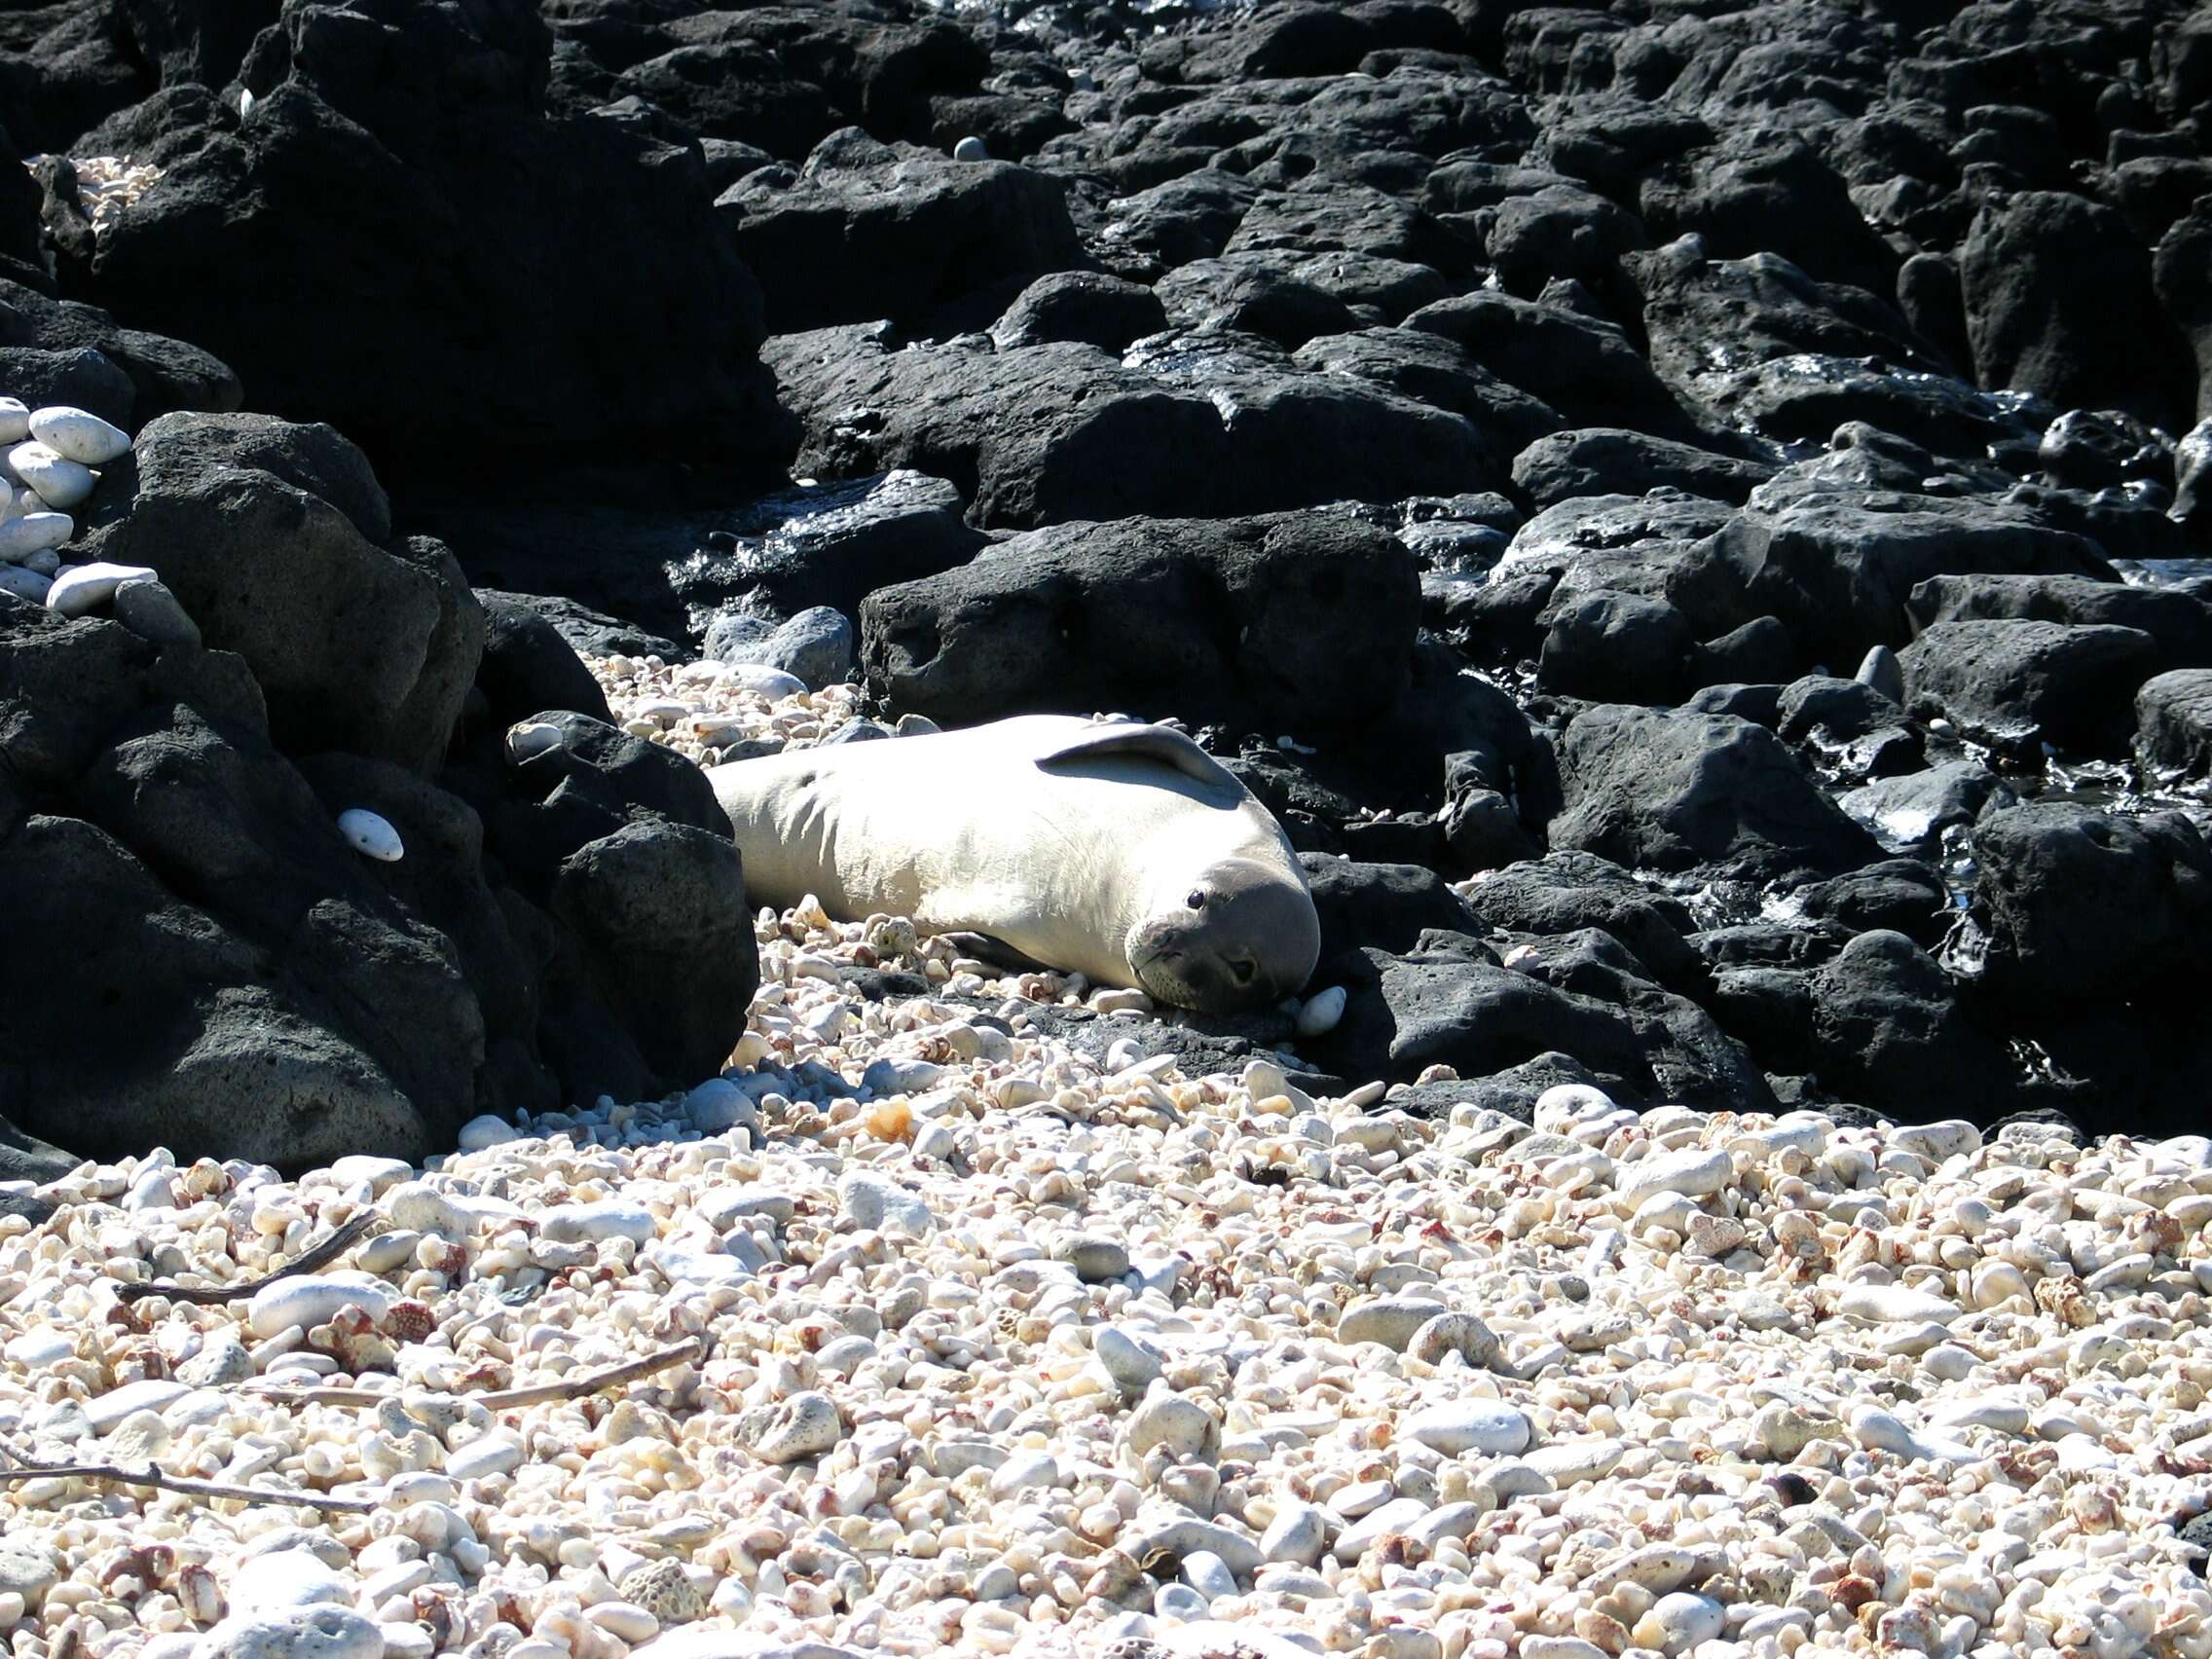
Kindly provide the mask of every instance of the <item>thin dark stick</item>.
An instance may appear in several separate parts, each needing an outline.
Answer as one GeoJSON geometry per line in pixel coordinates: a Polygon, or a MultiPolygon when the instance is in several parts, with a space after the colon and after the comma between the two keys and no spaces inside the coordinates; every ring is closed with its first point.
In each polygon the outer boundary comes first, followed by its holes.
{"type": "Polygon", "coordinates": [[[118,1289],[119,1300],[127,1304],[149,1297],[162,1296],[173,1302],[203,1306],[214,1306],[248,1298],[266,1286],[289,1276],[315,1272],[340,1257],[377,1222],[377,1210],[370,1208],[361,1210],[287,1265],[260,1278],[241,1285],[202,1287],[181,1285],[171,1281],[125,1284],[118,1289]]]}
{"type": "MultiPolygon", "coordinates": [[[[470,1402],[495,1411],[583,1398],[603,1388],[650,1375],[685,1360],[704,1357],[704,1346],[695,1339],[630,1361],[554,1382],[498,1391],[443,1394],[439,1397],[470,1402]]],[[[387,1392],[346,1387],[311,1385],[297,1386],[250,1380],[238,1385],[261,1398],[293,1405],[376,1406],[396,1396],[387,1392]]]]}
{"type": "Polygon", "coordinates": [[[0,1485],[12,1485],[44,1478],[80,1479],[148,1487],[194,1495],[254,1503],[302,1506],[346,1513],[373,1513],[382,1506],[382,1499],[342,1497],[309,1491],[283,1491],[236,1486],[195,1478],[168,1475],[155,1468],[131,1469],[113,1464],[18,1467],[0,1469],[0,1485]]]}

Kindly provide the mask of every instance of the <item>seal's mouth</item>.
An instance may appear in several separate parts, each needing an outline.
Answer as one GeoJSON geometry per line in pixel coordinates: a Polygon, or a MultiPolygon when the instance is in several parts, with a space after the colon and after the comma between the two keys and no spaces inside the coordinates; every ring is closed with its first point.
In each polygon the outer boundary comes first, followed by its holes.
{"type": "Polygon", "coordinates": [[[1158,1002],[1195,1010],[1200,1007],[1200,1001],[1180,972],[1182,952],[1160,951],[1148,954],[1132,960],[1132,968],[1142,988],[1158,1002]]]}
{"type": "Polygon", "coordinates": [[[1155,1000],[1197,1012],[1219,1013],[1244,1012],[1269,1005],[1282,995],[1260,971],[1256,959],[1244,954],[1226,959],[1168,947],[1133,954],[1131,965],[1141,985],[1155,1000]]]}

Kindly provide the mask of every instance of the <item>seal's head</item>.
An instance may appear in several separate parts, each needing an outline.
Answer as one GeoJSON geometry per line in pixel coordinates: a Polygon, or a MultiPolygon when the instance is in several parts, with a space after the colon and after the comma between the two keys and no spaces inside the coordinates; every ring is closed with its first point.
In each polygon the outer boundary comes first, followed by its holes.
{"type": "Polygon", "coordinates": [[[1297,993],[1310,977],[1319,956],[1320,931],[1313,900],[1302,880],[1255,860],[1227,859],[1204,869],[1185,892],[1158,903],[1131,931],[1125,946],[1130,967],[1146,991],[1161,1002],[1203,1012],[1228,1012],[1261,1007],[1297,993]]]}

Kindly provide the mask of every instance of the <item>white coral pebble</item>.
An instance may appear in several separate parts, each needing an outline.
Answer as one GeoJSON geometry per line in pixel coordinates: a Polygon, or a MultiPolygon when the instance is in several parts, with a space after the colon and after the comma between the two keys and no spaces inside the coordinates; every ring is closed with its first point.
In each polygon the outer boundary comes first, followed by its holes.
{"type": "Polygon", "coordinates": [[[31,435],[60,458],[89,466],[102,466],[129,452],[131,440],[126,431],[92,412],[72,406],[49,406],[32,412],[27,420],[31,435]]]}
{"type": "MultiPolygon", "coordinates": [[[[49,608],[68,617],[79,617],[113,598],[118,588],[128,582],[153,579],[157,574],[151,568],[96,562],[62,569],[49,592],[46,603],[49,608]]],[[[57,515],[32,515],[38,518],[57,515]]]]}
{"type": "Polygon", "coordinates": [[[74,535],[74,522],[67,514],[31,510],[0,520],[0,563],[18,563],[43,551],[62,545],[74,535]]]}
{"type": "Polygon", "coordinates": [[[19,443],[8,452],[8,461],[20,480],[48,506],[63,512],[88,498],[97,482],[97,478],[86,465],[62,456],[41,442],[19,443]]]}
{"type": "Polygon", "coordinates": [[[398,831],[387,819],[367,809],[355,808],[341,812],[337,821],[340,832],[354,849],[379,862],[396,862],[403,857],[404,847],[398,831]]]}

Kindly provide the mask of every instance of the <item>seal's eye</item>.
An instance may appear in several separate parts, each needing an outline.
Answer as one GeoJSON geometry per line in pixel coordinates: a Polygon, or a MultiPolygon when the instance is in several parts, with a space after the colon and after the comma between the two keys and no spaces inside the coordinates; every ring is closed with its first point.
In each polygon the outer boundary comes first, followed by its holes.
{"type": "Polygon", "coordinates": [[[1239,960],[1230,964],[1230,971],[1233,978],[1238,986],[1249,985],[1253,980],[1257,972],[1257,964],[1250,960],[1239,960]]]}
{"type": "Polygon", "coordinates": [[[1193,890],[1186,898],[1187,906],[1195,910],[1202,909],[1205,904],[1205,893],[1201,890],[1193,890]]]}

